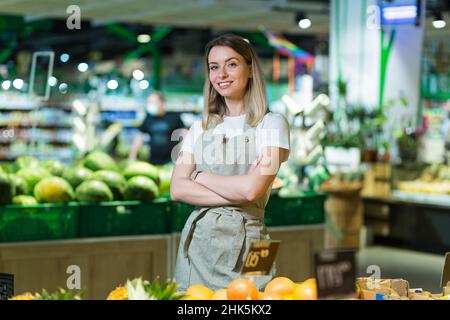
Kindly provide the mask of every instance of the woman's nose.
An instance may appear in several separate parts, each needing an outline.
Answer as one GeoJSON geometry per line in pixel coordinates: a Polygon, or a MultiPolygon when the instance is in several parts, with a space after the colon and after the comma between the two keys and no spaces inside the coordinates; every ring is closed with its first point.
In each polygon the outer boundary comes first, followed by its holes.
{"type": "Polygon", "coordinates": [[[221,68],[220,70],[220,74],[218,75],[222,78],[226,78],[227,77],[227,73],[225,69],[226,68],[221,68]]]}

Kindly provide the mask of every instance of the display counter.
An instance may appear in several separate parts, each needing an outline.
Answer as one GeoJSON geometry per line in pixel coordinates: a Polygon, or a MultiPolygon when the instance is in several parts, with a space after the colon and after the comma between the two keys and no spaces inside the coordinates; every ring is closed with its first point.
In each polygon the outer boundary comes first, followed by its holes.
{"type": "Polygon", "coordinates": [[[446,195],[394,191],[390,196],[376,197],[364,196],[365,218],[365,223],[368,228],[373,231],[375,243],[382,244],[389,244],[422,251],[441,254],[450,251],[450,196],[446,195]]]}

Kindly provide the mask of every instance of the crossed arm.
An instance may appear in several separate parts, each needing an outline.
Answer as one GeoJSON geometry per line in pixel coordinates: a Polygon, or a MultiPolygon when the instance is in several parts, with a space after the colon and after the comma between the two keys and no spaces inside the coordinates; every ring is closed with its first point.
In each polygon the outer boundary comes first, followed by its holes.
{"type": "Polygon", "coordinates": [[[188,153],[182,153],[179,158],[173,172],[171,186],[171,198],[175,201],[181,201],[195,205],[206,206],[216,206],[235,205],[253,201],[263,196],[272,183],[278,171],[279,167],[288,157],[289,151],[285,149],[273,147],[268,147],[263,150],[262,155],[252,165],[247,174],[236,176],[223,176],[215,174],[203,172],[198,175],[195,181],[190,181],[190,175],[194,171],[195,167],[193,155],[188,153]]]}

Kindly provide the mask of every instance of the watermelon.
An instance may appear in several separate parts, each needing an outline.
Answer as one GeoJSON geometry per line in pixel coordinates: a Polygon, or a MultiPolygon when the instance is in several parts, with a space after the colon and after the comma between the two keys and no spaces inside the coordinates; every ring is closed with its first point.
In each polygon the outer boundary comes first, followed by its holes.
{"type": "Polygon", "coordinates": [[[27,168],[37,167],[39,164],[39,160],[36,158],[32,156],[20,156],[14,161],[12,167],[14,172],[17,172],[22,169],[27,168]]]}
{"type": "Polygon", "coordinates": [[[37,205],[38,203],[38,202],[34,197],[27,195],[20,195],[13,197],[12,202],[13,204],[18,205],[37,205]]]}
{"type": "Polygon", "coordinates": [[[114,200],[122,200],[124,191],[126,186],[126,181],[124,177],[118,173],[113,171],[104,170],[100,170],[95,172],[90,178],[90,180],[95,180],[102,181],[109,187],[113,194],[114,200]]]}
{"type": "Polygon", "coordinates": [[[83,163],[85,167],[93,171],[106,170],[114,171],[118,171],[118,168],[115,162],[107,153],[100,151],[92,151],[92,152],[88,154],[85,158],[83,163]]]}
{"type": "Polygon", "coordinates": [[[134,162],[135,162],[135,161],[127,159],[125,159],[121,161],[118,164],[118,168],[120,173],[123,173],[128,165],[134,162]]]}
{"type": "Polygon", "coordinates": [[[63,175],[64,169],[64,164],[57,160],[47,160],[40,163],[41,168],[42,167],[52,174],[53,176],[57,176],[61,177],[63,175]]]}
{"type": "Polygon", "coordinates": [[[54,203],[69,202],[73,200],[75,196],[73,189],[69,183],[65,180],[59,177],[52,176],[47,178],[42,179],[39,183],[37,183],[34,189],[34,195],[37,200],[42,203],[54,203]]]}
{"type": "Polygon", "coordinates": [[[17,173],[17,177],[18,176],[24,179],[27,183],[29,192],[33,191],[36,184],[43,179],[51,176],[51,174],[46,170],[38,166],[37,167],[33,167],[20,169],[17,173]]]}
{"type": "Polygon", "coordinates": [[[0,173],[0,205],[2,205],[11,203],[13,196],[14,198],[15,192],[15,186],[13,181],[9,175],[5,173],[0,173]]]}
{"type": "Polygon", "coordinates": [[[149,163],[141,161],[137,161],[129,164],[125,169],[123,173],[124,177],[128,180],[136,176],[145,176],[151,179],[158,185],[159,185],[159,172],[157,168],[153,165],[149,163]]]}
{"type": "Polygon", "coordinates": [[[155,182],[151,179],[145,176],[135,176],[130,179],[127,184],[124,195],[125,200],[138,200],[140,201],[149,202],[159,196],[159,192],[158,187],[155,182]]]}
{"type": "Polygon", "coordinates": [[[15,185],[16,189],[16,195],[25,195],[29,193],[30,191],[30,190],[27,183],[25,179],[21,177],[16,174],[10,174],[10,177],[13,181],[15,185]]]}
{"type": "Polygon", "coordinates": [[[104,182],[97,180],[89,180],[80,184],[76,189],[75,194],[76,192],[76,197],[79,201],[92,202],[96,202],[111,201],[113,200],[113,196],[112,192],[108,186],[104,182]]]}
{"type": "Polygon", "coordinates": [[[163,170],[160,170],[159,179],[160,180],[159,185],[159,190],[161,194],[166,194],[170,193],[170,184],[171,180],[172,172],[163,170]]]}
{"type": "Polygon", "coordinates": [[[77,167],[72,167],[65,169],[62,177],[71,184],[71,186],[75,189],[84,181],[89,179],[92,175],[93,173],[91,170],[81,166],[75,166],[77,167]]]}

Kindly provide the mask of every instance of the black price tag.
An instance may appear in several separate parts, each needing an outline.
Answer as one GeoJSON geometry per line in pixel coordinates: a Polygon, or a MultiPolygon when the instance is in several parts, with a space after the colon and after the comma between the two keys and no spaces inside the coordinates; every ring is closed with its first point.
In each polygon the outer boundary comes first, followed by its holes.
{"type": "Polygon", "coordinates": [[[356,273],[355,266],[355,251],[326,251],[314,254],[315,272],[315,276],[317,281],[318,297],[323,298],[341,296],[351,296],[355,294],[355,277],[356,273]]]}
{"type": "Polygon", "coordinates": [[[268,241],[260,241],[252,243],[245,261],[244,265],[242,269],[241,274],[245,276],[259,276],[268,275],[270,272],[274,262],[274,261],[281,241],[272,240],[268,241]]]}
{"type": "Polygon", "coordinates": [[[447,252],[445,258],[444,266],[441,277],[441,287],[446,287],[450,281],[450,252],[447,252]]]}
{"type": "Polygon", "coordinates": [[[10,274],[0,273],[0,300],[6,300],[14,295],[14,275],[10,274]]]}

